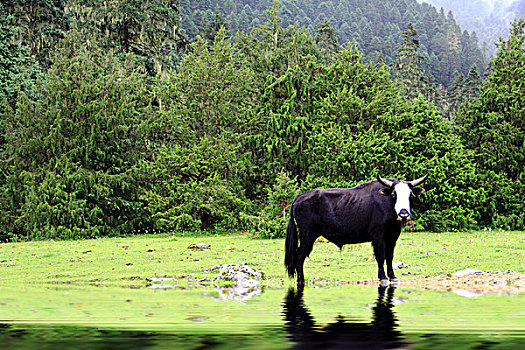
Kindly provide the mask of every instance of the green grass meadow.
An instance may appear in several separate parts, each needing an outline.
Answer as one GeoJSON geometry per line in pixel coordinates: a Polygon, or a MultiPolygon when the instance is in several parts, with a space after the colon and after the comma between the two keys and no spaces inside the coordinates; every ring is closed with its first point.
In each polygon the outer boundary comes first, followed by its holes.
{"type": "MultiPolygon", "coordinates": [[[[215,339],[222,344],[240,342],[247,348],[281,349],[290,346],[283,323],[283,304],[287,291],[296,284],[286,277],[283,262],[284,239],[260,240],[243,234],[141,236],[74,241],[43,241],[0,244],[0,324],[9,324],[10,333],[0,333],[0,342],[7,338],[12,343],[17,330],[25,332],[24,346],[45,336],[51,345],[63,341],[74,342],[84,336],[95,341],[102,335],[126,336],[127,332],[152,332],[163,335],[155,348],[170,348],[174,336],[180,348],[195,348],[195,343],[215,339]],[[214,281],[215,273],[204,271],[217,264],[242,264],[264,272],[260,291],[247,300],[221,298],[228,282],[214,281]],[[161,289],[153,288],[147,279],[152,277],[170,277],[172,288],[161,289]],[[210,244],[210,249],[194,250],[187,247],[196,243],[210,244]]],[[[524,273],[524,248],[522,232],[494,232],[403,233],[397,247],[395,260],[404,262],[408,267],[398,271],[402,285],[395,290],[393,306],[397,327],[407,337],[423,347],[439,345],[453,333],[457,350],[495,341],[510,349],[517,344],[523,344],[524,294],[490,294],[474,298],[466,298],[452,292],[432,290],[421,291],[403,287],[402,279],[412,275],[431,276],[447,274],[469,267],[493,272],[511,270],[524,273]],[[435,334],[433,338],[422,336],[429,333],[435,334]]],[[[339,323],[342,317],[346,322],[364,325],[372,323],[378,297],[377,286],[337,284],[333,282],[375,279],[376,265],[370,244],[345,246],[341,252],[334,244],[319,241],[304,266],[308,283],[304,293],[304,305],[318,327],[339,323]]]]}
{"type": "MultiPolygon", "coordinates": [[[[260,240],[243,234],[189,235],[175,235],[139,236],[72,241],[41,241],[14,243],[4,243],[0,245],[0,286],[40,284],[66,284],[114,286],[140,286],[148,284],[147,277],[169,277],[175,279],[178,286],[185,286],[203,278],[213,280],[214,275],[205,271],[217,264],[245,264],[265,274],[264,287],[280,287],[294,284],[287,277],[283,266],[284,252],[284,239],[260,240]],[[195,250],[187,248],[194,243],[206,243],[211,249],[195,250]]],[[[403,232],[397,245],[394,260],[401,261],[409,266],[401,272],[424,276],[433,276],[447,274],[466,268],[474,268],[491,272],[511,270],[524,273],[525,249],[523,232],[489,231],[483,232],[453,232],[439,233],[417,232],[403,232]]],[[[351,281],[376,278],[376,265],[370,244],[348,245],[341,250],[329,242],[317,242],[312,253],[305,263],[305,274],[311,284],[324,284],[336,281],[351,281]]],[[[398,273],[400,278],[408,277],[398,273]]]]}

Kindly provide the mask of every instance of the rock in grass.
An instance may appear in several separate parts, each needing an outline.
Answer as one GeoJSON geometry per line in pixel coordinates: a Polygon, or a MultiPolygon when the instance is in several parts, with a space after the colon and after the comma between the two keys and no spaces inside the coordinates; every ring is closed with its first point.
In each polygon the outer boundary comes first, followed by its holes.
{"type": "Polygon", "coordinates": [[[461,270],[451,274],[452,276],[461,277],[470,275],[475,274],[483,274],[484,272],[480,270],[470,268],[466,268],[468,269],[461,270]]]}
{"type": "Polygon", "coordinates": [[[188,249],[197,250],[201,250],[201,251],[205,249],[210,249],[211,247],[211,245],[207,245],[203,243],[198,243],[196,244],[192,244],[188,246],[188,249]]]}
{"type": "Polygon", "coordinates": [[[240,265],[238,264],[220,264],[204,271],[210,272],[219,270],[215,280],[223,280],[228,281],[235,282],[239,285],[246,286],[251,286],[258,285],[263,277],[262,272],[254,270],[245,264],[240,265]]]}
{"type": "Polygon", "coordinates": [[[405,268],[409,268],[407,267],[409,266],[404,263],[400,261],[394,261],[392,265],[393,265],[393,268],[400,269],[405,268]]]}

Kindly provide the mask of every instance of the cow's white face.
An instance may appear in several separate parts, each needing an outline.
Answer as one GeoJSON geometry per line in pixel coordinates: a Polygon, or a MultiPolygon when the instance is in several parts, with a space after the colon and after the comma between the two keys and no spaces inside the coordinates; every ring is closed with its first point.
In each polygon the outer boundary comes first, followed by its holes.
{"type": "Polygon", "coordinates": [[[410,198],[412,194],[412,190],[408,184],[404,182],[400,182],[395,185],[394,184],[393,193],[395,196],[395,204],[394,208],[397,215],[397,219],[404,222],[409,221],[411,212],[410,203],[410,198]]]}
{"type": "Polygon", "coordinates": [[[418,195],[424,193],[425,189],[421,187],[416,187],[426,180],[428,175],[413,181],[399,181],[381,178],[378,173],[377,179],[379,183],[386,187],[379,190],[382,195],[389,196],[393,196],[395,201],[394,210],[395,210],[398,221],[406,222],[410,220],[411,218],[410,198],[412,194],[418,195]]]}

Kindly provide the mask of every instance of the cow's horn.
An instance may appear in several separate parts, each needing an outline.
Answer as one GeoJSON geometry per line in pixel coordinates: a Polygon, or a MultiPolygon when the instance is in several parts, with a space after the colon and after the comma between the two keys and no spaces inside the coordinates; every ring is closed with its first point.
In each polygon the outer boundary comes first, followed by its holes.
{"type": "Polygon", "coordinates": [[[379,174],[378,173],[377,178],[378,182],[388,187],[392,187],[393,186],[393,182],[386,179],[381,178],[379,174]]]}
{"type": "Polygon", "coordinates": [[[410,182],[410,185],[413,187],[420,185],[421,183],[425,181],[428,176],[428,174],[418,179],[414,180],[410,182]]]}

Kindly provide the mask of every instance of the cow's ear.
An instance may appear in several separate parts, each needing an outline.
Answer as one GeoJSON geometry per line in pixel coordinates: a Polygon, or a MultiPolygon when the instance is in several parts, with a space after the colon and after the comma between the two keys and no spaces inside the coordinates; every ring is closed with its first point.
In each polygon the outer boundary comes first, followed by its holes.
{"type": "Polygon", "coordinates": [[[394,191],[390,188],[383,188],[379,190],[379,194],[380,193],[383,195],[387,196],[391,196],[393,192],[394,191]]]}
{"type": "Polygon", "coordinates": [[[413,194],[418,195],[419,195],[425,192],[425,189],[420,187],[416,187],[418,188],[414,188],[412,191],[413,194]]]}

